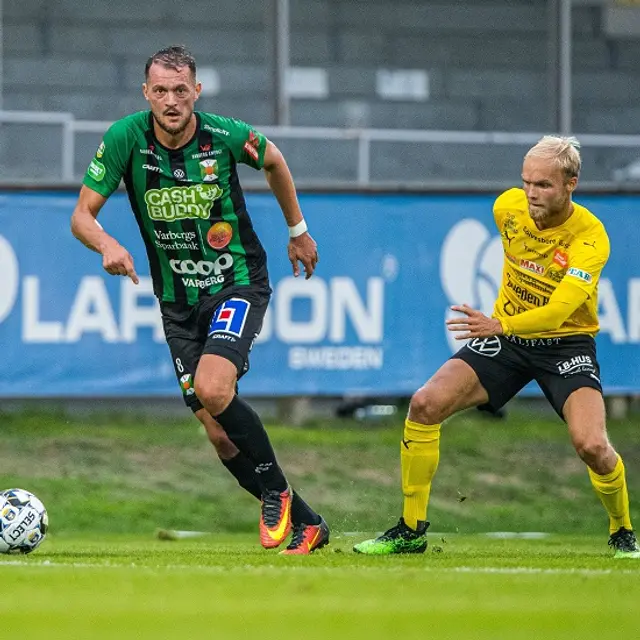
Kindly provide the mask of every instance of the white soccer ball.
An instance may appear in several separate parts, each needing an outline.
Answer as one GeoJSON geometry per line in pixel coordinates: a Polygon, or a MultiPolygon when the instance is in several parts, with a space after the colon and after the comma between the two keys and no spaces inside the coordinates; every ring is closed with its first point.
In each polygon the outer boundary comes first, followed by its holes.
{"type": "Polygon", "coordinates": [[[28,554],[37,548],[45,538],[48,527],[48,517],[47,512],[43,504],[36,496],[29,492],[21,489],[10,489],[0,493],[0,553],[19,553],[28,554]]]}

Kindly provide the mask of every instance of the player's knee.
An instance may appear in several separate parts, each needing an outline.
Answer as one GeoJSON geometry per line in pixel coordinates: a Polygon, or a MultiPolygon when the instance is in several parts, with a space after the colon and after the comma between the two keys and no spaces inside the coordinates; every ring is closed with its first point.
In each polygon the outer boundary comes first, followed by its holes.
{"type": "Polygon", "coordinates": [[[574,443],[576,451],[582,460],[589,465],[598,465],[608,456],[610,447],[608,441],[604,438],[599,437],[597,438],[586,438],[574,443]]]}
{"type": "Polygon", "coordinates": [[[434,391],[423,387],[412,396],[410,404],[409,415],[417,421],[423,424],[439,424],[446,417],[444,405],[442,401],[434,391]]]}
{"type": "Polygon", "coordinates": [[[195,384],[195,391],[198,398],[203,405],[212,416],[217,416],[225,410],[233,398],[236,390],[223,385],[217,384],[216,381],[208,380],[202,380],[196,377],[195,384]]]}

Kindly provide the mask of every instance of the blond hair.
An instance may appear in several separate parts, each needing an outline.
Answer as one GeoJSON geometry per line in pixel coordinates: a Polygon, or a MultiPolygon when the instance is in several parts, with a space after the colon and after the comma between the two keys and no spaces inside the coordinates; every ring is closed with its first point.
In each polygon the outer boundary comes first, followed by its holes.
{"type": "Polygon", "coordinates": [[[549,136],[542,137],[526,154],[524,158],[531,157],[537,157],[554,160],[563,172],[566,179],[578,177],[581,169],[580,142],[574,137],[549,136]]]}

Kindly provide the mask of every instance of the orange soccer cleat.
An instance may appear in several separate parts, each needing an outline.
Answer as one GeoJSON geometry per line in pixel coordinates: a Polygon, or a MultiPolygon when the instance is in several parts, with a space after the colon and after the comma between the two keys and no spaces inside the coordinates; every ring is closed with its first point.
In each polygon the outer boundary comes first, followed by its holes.
{"type": "Polygon", "coordinates": [[[281,551],[281,555],[309,555],[314,551],[321,548],[329,543],[330,530],[325,520],[321,518],[320,524],[314,525],[301,523],[293,525],[293,535],[290,543],[285,550],[281,551]]]}
{"type": "Polygon", "coordinates": [[[291,507],[293,492],[289,486],[285,491],[281,492],[274,490],[267,490],[263,492],[262,497],[260,527],[260,541],[262,546],[267,549],[278,547],[285,539],[291,530],[291,507]]]}

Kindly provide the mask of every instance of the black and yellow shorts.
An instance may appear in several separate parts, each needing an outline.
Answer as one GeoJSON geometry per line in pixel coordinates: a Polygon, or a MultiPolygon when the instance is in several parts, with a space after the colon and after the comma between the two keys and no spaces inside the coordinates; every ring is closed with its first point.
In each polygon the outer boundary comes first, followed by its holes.
{"type": "Polygon", "coordinates": [[[591,336],[575,335],[557,338],[523,338],[515,336],[502,336],[472,339],[451,358],[463,360],[472,367],[489,396],[487,407],[494,412],[505,404],[530,382],[535,380],[544,394],[560,417],[564,420],[563,407],[570,394],[579,388],[590,387],[602,392],[599,365],[597,361],[595,341],[591,336]]]}
{"type": "Polygon", "coordinates": [[[232,362],[236,366],[239,380],[249,369],[249,355],[255,339],[260,332],[271,294],[268,287],[234,287],[225,290],[216,295],[203,298],[194,306],[178,303],[160,302],[164,331],[185,403],[195,412],[203,407],[195,394],[194,379],[198,364],[203,354],[216,354],[232,362]]]}

